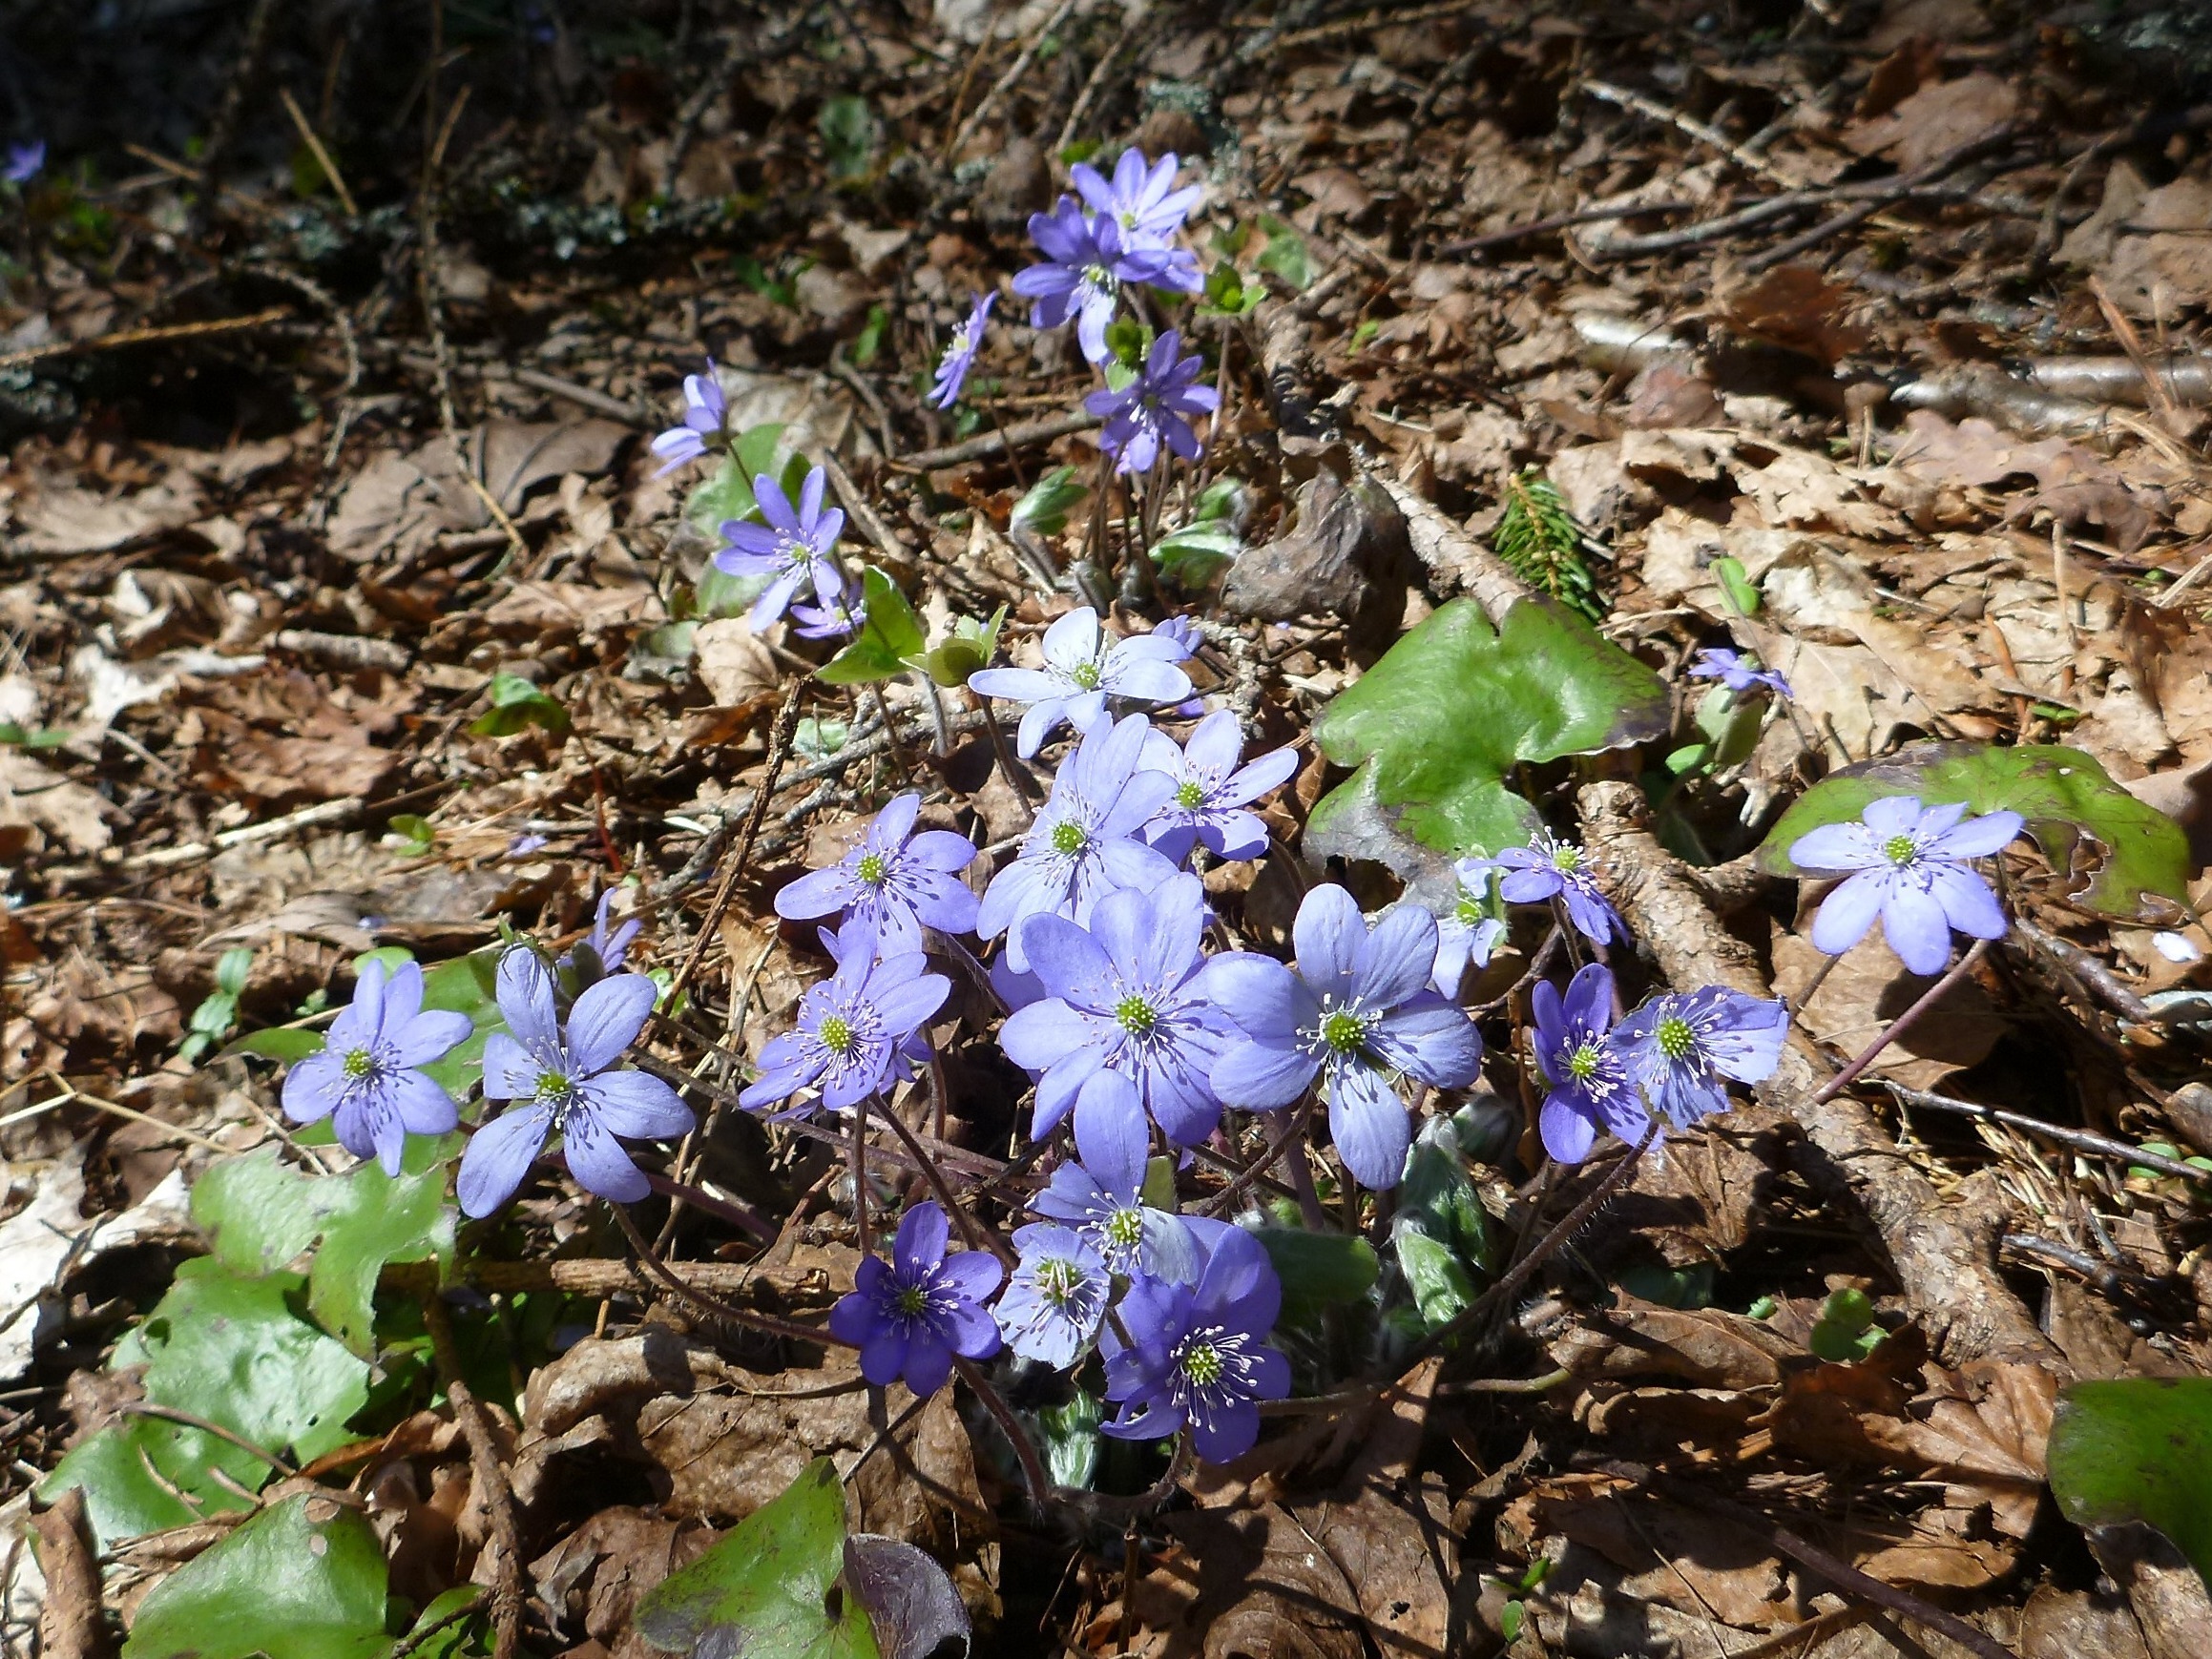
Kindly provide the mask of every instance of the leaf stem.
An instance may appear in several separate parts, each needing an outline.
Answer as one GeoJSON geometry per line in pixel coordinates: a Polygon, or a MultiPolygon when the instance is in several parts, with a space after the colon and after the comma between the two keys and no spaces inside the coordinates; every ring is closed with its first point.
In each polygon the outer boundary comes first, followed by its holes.
{"type": "Polygon", "coordinates": [[[1881,1052],[1908,1031],[1987,955],[1991,942],[1979,939],[1953,966],[1893,1021],[1865,1049],[1811,1097],[1810,1105],[1817,1106],[1826,1103],[1857,1079],[1881,1052]]]}

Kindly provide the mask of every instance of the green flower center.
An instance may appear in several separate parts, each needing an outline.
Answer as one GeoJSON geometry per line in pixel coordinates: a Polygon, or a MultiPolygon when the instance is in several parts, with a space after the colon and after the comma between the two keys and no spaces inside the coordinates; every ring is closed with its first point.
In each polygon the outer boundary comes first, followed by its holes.
{"type": "Polygon", "coordinates": [[[1324,1042],[1340,1053],[1348,1054],[1356,1051],[1364,1045],[1367,1023],[1359,1015],[1347,1010],[1338,1010],[1325,1016],[1321,1026],[1321,1035],[1324,1042]]]}
{"type": "Polygon", "coordinates": [[[1096,690],[1101,680],[1101,669],[1096,661],[1085,661],[1071,671],[1071,677],[1075,685],[1085,691],[1096,690]]]}
{"type": "Polygon", "coordinates": [[[1056,1308],[1064,1308],[1080,1285],[1082,1276],[1076,1262],[1067,1258],[1048,1258],[1039,1264],[1035,1274],[1035,1282],[1040,1295],[1056,1308]]]}
{"type": "Polygon", "coordinates": [[[1555,869],[1564,874],[1572,874],[1580,869],[1582,861],[1581,851],[1573,845],[1561,844],[1554,847],[1551,855],[1555,869]]]}
{"type": "Polygon", "coordinates": [[[352,1049],[346,1053],[343,1062],[344,1073],[348,1080],[358,1082],[372,1076],[377,1069],[376,1058],[372,1050],[365,1047],[352,1049]]]}
{"type": "Polygon", "coordinates": [[[1224,1363],[1219,1349],[1210,1342],[1199,1341],[1189,1345],[1179,1358],[1179,1367],[1186,1379],[1193,1384],[1200,1387],[1211,1386],[1220,1380],[1224,1371],[1224,1363]]]}
{"type": "Polygon", "coordinates": [[[1188,811],[1197,811],[1204,805],[1205,790],[1199,781],[1185,781],[1178,787],[1174,799],[1179,808],[1188,811]]]}
{"type": "Polygon", "coordinates": [[[1142,1037],[1153,1030],[1158,1021],[1158,1014],[1154,1007],[1141,997],[1134,994],[1122,999],[1116,1006],[1115,1018],[1123,1029],[1133,1036],[1142,1037]]]}
{"type": "Polygon", "coordinates": [[[1587,1083],[1597,1073],[1601,1060],[1601,1051],[1597,1045],[1586,1041],[1575,1049],[1568,1058],[1567,1068],[1571,1077],[1577,1083],[1587,1083]]]}
{"type": "Polygon", "coordinates": [[[545,1069],[538,1074],[534,1089],[535,1099],[541,1103],[559,1106],[569,1099],[573,1091],[572,1079],[558,1070],[545,1069]]]}
{"type": "Polygon", "coordinates": [[[841,1058],[848,1057],[856,1044],[856,1034],[849,1021],[839,1015],[829,1015],[822,1021],[819,1027],[819,1036],[823,1046],[841,1058]]]}
{"type": "Polygon", "coordinates": [[[1455,919],[1463,924],[1475,925],[1486,919],[1484,902],[1481,897],[1471,890],[1463,888],[1455,911],[1455,919]]]}
{"type": "Polygon", "coordinates": [[[1082,825],[1071,819],[1054,824],[1050,835],[1050,843],[1054,851],[1059,854],[1071,856],[1081,853],[1088,844],[1089,837],[1082,825]]]}
{"type": "Polygon", "coordinates": [[[1141,1243],[1143,1234],[1143,1220],[1141,1210],[1135,1205],[1114,1211],[1105,1223],[1102,1231],[1108,1242],[1117,1250],[1132,1250],[1141,1243]]]}
{"type": "Polygon", "coordinates": [[[887,861],[882,855],[870,852],[859,861],[856,873],[860,881],[871,886],[880,886],[887,878],[887,861]]]}
{"type": "Polygon", "coordinates": [[[1112,293],[1117,289],[1117,282],[1112,271],[1103,262],[1096,262],[1081,268],[1081,279],[1084,284],[1094,290],[1104,293],[1112,293]]]}
{"type": "Polygon", "coordinates": [[[1668,1060],[1680,1061],[1689,1058],[1696,1049],[1696,1037],[1693,1027],[1685,1021],[1678,1017],[1669,1017],[1661,1020],[1657,1027],[1656,1040],[1661,1052],[1668,1060]]]}
{"type": "Polygon", "coordinates": [[[1890,838],[1884,843],[1883,854],[1892,864],[1903,866],[1911,863],[1918,851],[1917,843],[1911,836],[1901,834],[1890,838]]]}
{"type": "Polygon", "coordinates": [[[910,1318],[921,1317],[929,1311],[929,1298],[926,1290],[918,1286],[909,1286],[900,1290],[894,1299],[899,1314],[910,1318]]]}

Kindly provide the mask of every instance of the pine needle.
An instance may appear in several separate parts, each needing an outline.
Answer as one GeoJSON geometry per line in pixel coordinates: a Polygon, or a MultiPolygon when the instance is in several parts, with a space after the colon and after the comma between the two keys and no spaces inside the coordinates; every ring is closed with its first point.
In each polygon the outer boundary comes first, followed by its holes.
{"type": "Polygon", "coordinates": [[[1508,482],[1505,509],[1492,538],[1495,550],[1523,580],[1596,623],[1603,620],[1608,609],[1578,551],[1582,532],[1556,489],[1539,468],[1530,468],[1508,482]]]}

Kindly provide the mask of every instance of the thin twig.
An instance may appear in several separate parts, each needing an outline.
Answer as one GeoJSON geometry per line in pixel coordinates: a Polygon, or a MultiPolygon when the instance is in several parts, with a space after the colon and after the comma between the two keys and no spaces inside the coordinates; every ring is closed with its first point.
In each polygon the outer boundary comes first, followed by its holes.
{"type": "Polygon", "coordinates": [[[690,951],[672,981],[666,999],[671,1005],[695,975],[712,941],[721,916],[728,904],[735,882],[750,858],[796,731],[803,681],[793,680],[773,727],[762,781],[755,794],[738,849],[728,861],[690,951]]]}
{"type": "Polygon", "coordinates": [[[1061,0],[1060,4],[1025,44],[1013,61],[987,92],[974,110],[965,118],[941,155],[942,162],[949,165],[1009,90],[1021,78],[1046,39],[1050,38],[1086,0],[1061,0]]]}
{"type": "Polygon", "coordinates": [[[440,1379],[470,1447],[471,1467],[477,1493],[490,1514],[495,1561],[491,1603],[494,1627],[493,1659],[511,1659],[518,1647],[523,1602],[521,1584],[522,1557],[512,1494],[487,1415],[465,1380],[445,1302],[434,1292],[422,1301],[423,1315],[440,1379]]]}
{"type": "Polygon", "coordinates": [[[896,471],[920,472],[984,459],[1013,449],[1048,442],[1100,425],[1100,418],[1082,410],[1024,423],[935,449],[918,451],[889,460],[887,465],[896,471]]]}
{"type": "Polygon", "coordinates": [[[1032,1504],[1041,1510],[1054,1495],[1054,1487],[1033,1441],[1009,1403],[974,1362],[957,1354],[953,1358],[954,1366],[1007,1436],[1013,1448],[1032,1504]]]}
{"type": "Polygon", "coordinates": [[[168,341],[205,338],[263,327],[293,318],[289,307],[276,306],[250,315],[196,322],[126,329],[84,340],[65,340],[0,355],[0,369],[18,367],[45,361],[168,341]]]}
{"type": "Polygon", "coordinates": [[[359,218],[360,211],[334,160],[287,87],[279,89],[281,100],[303,141],[310,151],[348,218],[359,218]]]}
{"type": "Polygon", "coordinates": [[[2055,1125],[2030,1116],[1976,1103],[1912,1089],[1886,1079],[1883,1085],[1903,1106],[1940,1111],[1995,1123],[2089,1154],[2152,1170],[2161,1174],[2202,1184],[2212,1184],[2212,1173],[2185,1162],[2090,1131],[2055,1125]]]}
{"type": "Polygon", "coordinates": [[[1988,954],[1991,941],[1977,940],[1953,966],[1885,1028],[1872,1042],[1814,1094],[1810,1104],[1817,1106],[1830,1099],[1860,1077],[1878,1055],[1906,1033],[1988,954]]]}

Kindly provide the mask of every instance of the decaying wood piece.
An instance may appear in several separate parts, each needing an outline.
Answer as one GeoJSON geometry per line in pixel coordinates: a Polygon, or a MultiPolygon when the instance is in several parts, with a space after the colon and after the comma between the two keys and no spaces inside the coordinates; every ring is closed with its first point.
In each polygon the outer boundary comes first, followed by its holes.
{"type": "MultiPolygon", "coordinates": [[[[1864,1106],[1847,1095],[1813,1102],[1828,1072],[1801,1030],[1794,1030],[1774,1076],[1755,1091],[1762,1101],[1791,1115],[1818,1155],[1810,1174],[1854,1198],[1878,1233],[1905,1297],[1950,1366],[1993,1357],[2042,1364],[2063,1375],[2069,1370],[1996,1271],[1996,1236],[2003,1219],[1993,1204],[1987,1218],[1976,1217],[1968,1203],[1947,1203],[1864,1106]]],[[[1601,880],[1638,938],[1648,943],[1663,974],[1679,989],[1720,985],[1763,997],[1773,993],[1747,946],[1723,930],[1686,867],[1661,847],[1649,829],[1647,802],[1631,784],[1601,782],[1583,786],[1577,799],[1587,851],[1600,862],[1601,880]]]]}

